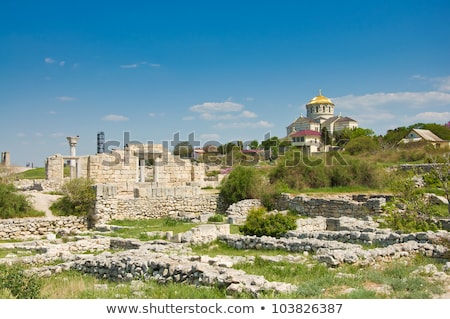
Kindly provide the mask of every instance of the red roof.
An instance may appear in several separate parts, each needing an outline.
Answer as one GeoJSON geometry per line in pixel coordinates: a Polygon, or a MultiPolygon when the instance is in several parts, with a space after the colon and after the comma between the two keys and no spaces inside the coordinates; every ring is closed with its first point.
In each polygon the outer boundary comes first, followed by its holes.
{"type": "Polygon", "coordinates": [[[321,133],[317,131],[309,130],[300,130],[302,131],[297,131],[290,134],[289,136],[292,137],[309,136],[321,136],[321,133]]]}

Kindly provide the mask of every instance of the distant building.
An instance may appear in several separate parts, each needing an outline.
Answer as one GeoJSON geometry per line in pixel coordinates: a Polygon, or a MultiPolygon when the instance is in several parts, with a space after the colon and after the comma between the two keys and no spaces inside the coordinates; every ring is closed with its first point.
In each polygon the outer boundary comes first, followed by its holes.
{"type": "Polygon", "coordinates": [[[328,98],[322,95],[321,91],[319,91],[319,95],[311,99],[306,105],[306,118],[302,114],[286,128],[287,137],[291,139],[292,145],[301,146],[311,146],[310,151],[313,152],[321,150],[322,143],[320,138],[323,128],[326,128],[330,135],[332,135],[336,132],[341,131],[347,128],[353,129],[358,127],[358,122],[350,117],[344,117],[340,115],[335,116],[335,104],[328,98]]]}
{"type": "Polygon", "coordinates": [[[450,146],[450,142],[448,141],[443,140],[439,137],[429,130],[425,129],[411,129],[408,133],[399,143],[407,144],[408,143],[421,142],[425,142],[429,144],[431,144],[436,147],[446,146],[450,146]]]}
{"type": "Polygon", "coordinates": [[[292,142],[292,146],[295,146],[308,147],[310,152],[316,152],[320,151],[320,146],[322,145],[321,140],[321,133],[317,131],[311,130],[303,130],[296,132],[292,132],[290,135],[292,142]]]}

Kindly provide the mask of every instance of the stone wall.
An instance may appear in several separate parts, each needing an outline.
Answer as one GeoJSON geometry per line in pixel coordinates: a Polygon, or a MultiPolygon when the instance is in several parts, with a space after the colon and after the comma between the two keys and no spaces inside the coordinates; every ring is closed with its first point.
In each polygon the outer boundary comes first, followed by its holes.
{"type": "MultiPolygon", "coordinates": [[[[261,205],[259,200],[245,200],[232,205],[224,209],[218,194],[211,194],[203,193],[199,187],[188,186],[170,187],[153,187],[155,183],[138,183],[134,191],[134,197],[120,196],[115,185],[101,184],[97,185],[97,199],[92,220],[97,224],[103,224],[113,219],[134,219],[157,218],[166,216],[191,218],[193,216],[223,212],[228,216],[228,222],[232,224],[240,224],[244,222],[248,210],[261,205]]],[[[296,196],[283,193],[278,202],[277,209],[282,210],[290,209],[297,212],[301,215],[311,217],[339,217],[343,216],[361,218],[380,213],[383,206],[386,202],[386,198],[382,197],[359,196],[335,198],[313,198],[305,196],[296,196]]]]}
{"type": "Polygon", "coordinates": [[[145,219],[158,218],[168,216],[180,218],[184,217],[189,218],[193,215],[200,215],[209,213],[214,214],[218,210],[219,200],[217,194],[205,194],[201,193],[199,188],[191,187],[158,188],[138,189],[135,190],[135,197],[121,196],[117,194],[117,187],[114,185],[97,185],[97,198],[93,214],[91,216],[91,220],[96,224],[103,224],[113,219],[145,219]]]}
{"type": "Polygon", "coordinates": [[[117,185],[117,191],[119,192],[132,193],[138,177],[138,158],[130,155],[125,152],[116,151],[111,154],[106,154],[106,153],[88,156],[79,159],[80,171],[81,173],[79,177],[85,177],[91,179],[96,183],[101,184],[113,184],[117,185]]]}
{"type": "MultiPolygon", "coordinates": [[[[391,239],[390,235],[396,234],[387,230],[385,236],[380,236],[378,244],[384,247],[369,249],[364,248],[359,244],[348,242],[349,233],[334,232],[323,237],[320,236],[321,232],[309,234],[303,233],[296,236],[288,235],[288,238],[277,238],[265,236],[259,237],[255,236],[227,235],[219,235],[217,239],[236,249],[245,250],[255,249],[260,250],[282,250],[299,253],[314,253],[314,258],[330,266],[335,267],[345,263],[367,265],[373,264],[377,261],[394,259],[421,254],[429,257],[442,258],[448,254],[448,248],[441,245],[432,244],[431,242],[439,238],[449,237],[447,232],[435,234],[431,233],[406,234],[403,236],[397,236],[391,239]]],[[[355,242],[366,243],[364,240],[358,241],[355,237],[355,242]]]]}
{"type": "MultiPolygon", "coordinates": [[[[156,158],[152,167],[144,167],[143,176],[141,174],[139,164],[139,157],[129,150],[115,150],[110,153],[104,153],[77,157],[76,177],[82,177],[91,179],[97,184],[115,184],[118,192],[132,194],[134,189],[139,182],[151,182],[157,187],[173,187],[190,185],[205,186],[218,184],[206,181],[206,166],[202,163],[194,163],[190,160],[180,158],[169,153],[165,154],[164,159],[156,158]]],[[[57,154],[46,158],[46,164],[47,180],[51,181],[60,186],[65,181],[63,173],[64,161],[64,156],[57,154]]]]}
{"type": "Polygon", "coordinates": [[[76,217],[66,217],[52,218],[52,219],[41,217],[43,218],[28,218],[0,219],[0,238],[5,240],[10,239],[22,239],[37,238],[51,234],[73,234],[87,229],[86,218],[76,217]]]}
{"type": "Polygon", "coordinates": [[[55,155],[48,157],[45,162],[46,174],[46,176],[47,180],[51,181],[57,185],[61,185],[63,183],[64,179],[64,160],[61,154],[55,154],[55,155]]]}
{"type": "Polygon", "coordinates": [[[351,197],[345,196],[329,198],[314,198],[303,195],[294,195],[283,193],[277,203],[277,209],[282,210],[292,210],[304,216],[313,217],[319,216],[328,217],[338,217],[345,216],[359,218],[364,218],[367,216],[379,213],[382,211],[382,207],[386,204],[386,197],[381,195],[377,197],[365,196],[353,196],[351,197]]]}

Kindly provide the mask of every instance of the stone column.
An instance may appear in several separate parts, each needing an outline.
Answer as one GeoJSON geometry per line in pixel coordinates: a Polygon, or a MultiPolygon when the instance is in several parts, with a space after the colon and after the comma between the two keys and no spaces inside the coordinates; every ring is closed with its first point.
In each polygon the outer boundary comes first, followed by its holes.
{"type": "Polygon", "coordinates": [[[145,161],[144,159],[140,159],[139,162],[139,182],[145,182],[145,161]]]}
{"type": "Polygon", "coordinates": [[[160,157],[156,157],[154,161],[153,176],[153,182],[157,183],[159,180],[159,173],[161,162],[162,161],[160,157]]]}
{"type": "Polygon", "coordinates": [[[1,164],[7,167],[10,166],[10,153],[8,152],[2,152],[1,155],[1,164]]]}
{"type": "MultiPolygon", "coordinates": [[[[70,155],[71,157],[75,157],[76,155],[76,147],[79,137],[79,136],[73,137],[75,136],[68,136],[67,139],[69,143],[70,147],[70,155]]],[[[71,159],[70,162],[70,178],[72,179],[77,177],[76,161],[75,159],[71,159]]]]}

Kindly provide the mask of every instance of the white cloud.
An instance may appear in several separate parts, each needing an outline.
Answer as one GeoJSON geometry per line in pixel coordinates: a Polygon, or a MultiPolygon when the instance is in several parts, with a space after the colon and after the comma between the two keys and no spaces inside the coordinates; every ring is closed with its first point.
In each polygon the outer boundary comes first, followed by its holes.
{"type": "Polygon", "coordinates": [[[254,101],[254,98],[252,97],[247,97],[246,96],[245,101],[250,101],[248,102],[254,101]]]}
{"type": "Polygon", "coordinates": [[[371,122],[388,120],[392,120],[396,118],[396,115],[388,112],[376,112],[374,113],[361,114],[358,116],[358,120],[367,122],[371,122]]]}
{"type": "Polygon", "coordinates": [[[154,117],[157,115],[154,113],[148,113],[148,116],[150,117],[154,117]]]}
{"type": "Polygon", "coordinates": [[[221,122],[216,124],[214,127],[220,129],[228,129],[232,128],[236,129],[247,128],[268,128],[273,127],[273,124],[262,120],[263,121],[253,122],[238,122],[226,123],[226,124],[221,122]]]}
{"type": "Polygon", "coordinates": [[[230,101],[227,101],[223,102],[207,102],[200,104],[195,105],[191,107],[190,108],[191,111],[200,113],[223,112],[238,112],[242,110],[243,109],[243,105],[238,103],[235,103],[230,101]]]}
{"type": "Polygon", "coordinates": [[[102,116],[102,120],[107,121],[112,121],[117,122],[122,121],[126,121],[130,120],[126,117],[122,115],[110,114],[109,115],[105,115],[103,118],[102,116]]]}
{"type": "MultiPolygon", "coordinates": [[[[54,132],[56,133],[52,133],[51,136],[51,137],[55,137],[57,138],[66,136],[65,135],[65,133],[59,132],[54,132]]],[[[66,144],[65,142],[64,144],[66,144]]]]}
{"type": "Polygon", "coordinates": [[[446,76],[448,77],[443,77],[433,78],[434,83],[435,81],[435,86],[436,86],[438,90],[450,92],[450,76],[446,76]]]}
{"type": "Polygon", "coordinates": [[[138,66],[138,64],[130,64],[126,65],[120,65],[120,68],[129,69],[133,68],[137,68],[138,66]]]}
{"type": "Polygon", "coordinates": [[[358,96],[350,95],[340,97],[332,98],[337,108],[349,110],[359,110],[363,109],[370,110],[374,110],[381,106],[386,107],[392,107],[400,105],[407,107],[409,109],[416,109],[434,106],[444,106],[450,104],[450,94],[444,92],[431,91],[427,92],[402,92],[386,93],[382,92],[358,96]]]}
{"type": "Polygon", "coordinates": [[[37,137],[41,137],[44,135],[42,133],[38,132],[36,132],[35,135],[37,137]]]}
{"type": "Polygon", "coordinates": [[[191,121],[195,119],[195,117],[193,116],[186,116],[181,119],[184,121],[191,121]]]}
{"type": "Polygon", "coordinates": [[[256,113],[250,111],[244,110],[240,115],[241,117],[248,118],[253,118],[257,117],[256,113]]]}
{"type": "Polygon", "coordinates": [[[52,64],[56,61],[52,59],[53,58],[47,57],[44,59],[45,63],[50,64],[52,64]]]}
{"type": "Polygon", "coordinates": [[[231,114],[224,114],[218,115],[214,113],[204,112],[202,114],[201,112],[200,118],[210,121],[217,120],[230,120],[234,118],[235,118],[235,116],[231,114]]]}
{"type": "Polygon", "coordinates": [[[76,98],[68,96],[58,96],[60,97],[56,97],[56,99],[63,102],[72,101],[76,100],[76,98]]]}
{"type": "Polygon", "coordinates": [[[409,123],[432,123],[443,124],[447,122],[450,117],[450,112],[421,112],[423,113],[419,113],[412,116],[406,116],[405,115],[404,120],[409,123]]]}
{"type": "Polygon", "coordinates": [[[421,75],[413,75],[410,79],[417,80],[428,81],[432,83],[435,88],[440,91],[449,92],[450,92],[450,76],[438,77],[429,77],[421,75]]]}
{"type": "Polygon", "coordinates": [[[27,135],[25,133],[21,132],[20,132],[15,135],[18,137],[24,137],[27,135]]]}
{"type": "Polygon", "coordinates": [[[198,137],[204,141],[218,141],[220,137],[220,135],[215,133],[204,133],[206,134],[202,134],[198,137]]]}
{"type": "Polygon", "coordinates": [[[148,65],[151,67],[157,68],[160,67],[160,64],[154,63],[149,63],[148,65]]]}
{"type": "Polygon", "coordinates": [[[61,61],[57,64],[59,64],[59,66],[64,66],[65,65],[65,61],[61,61]]]}

